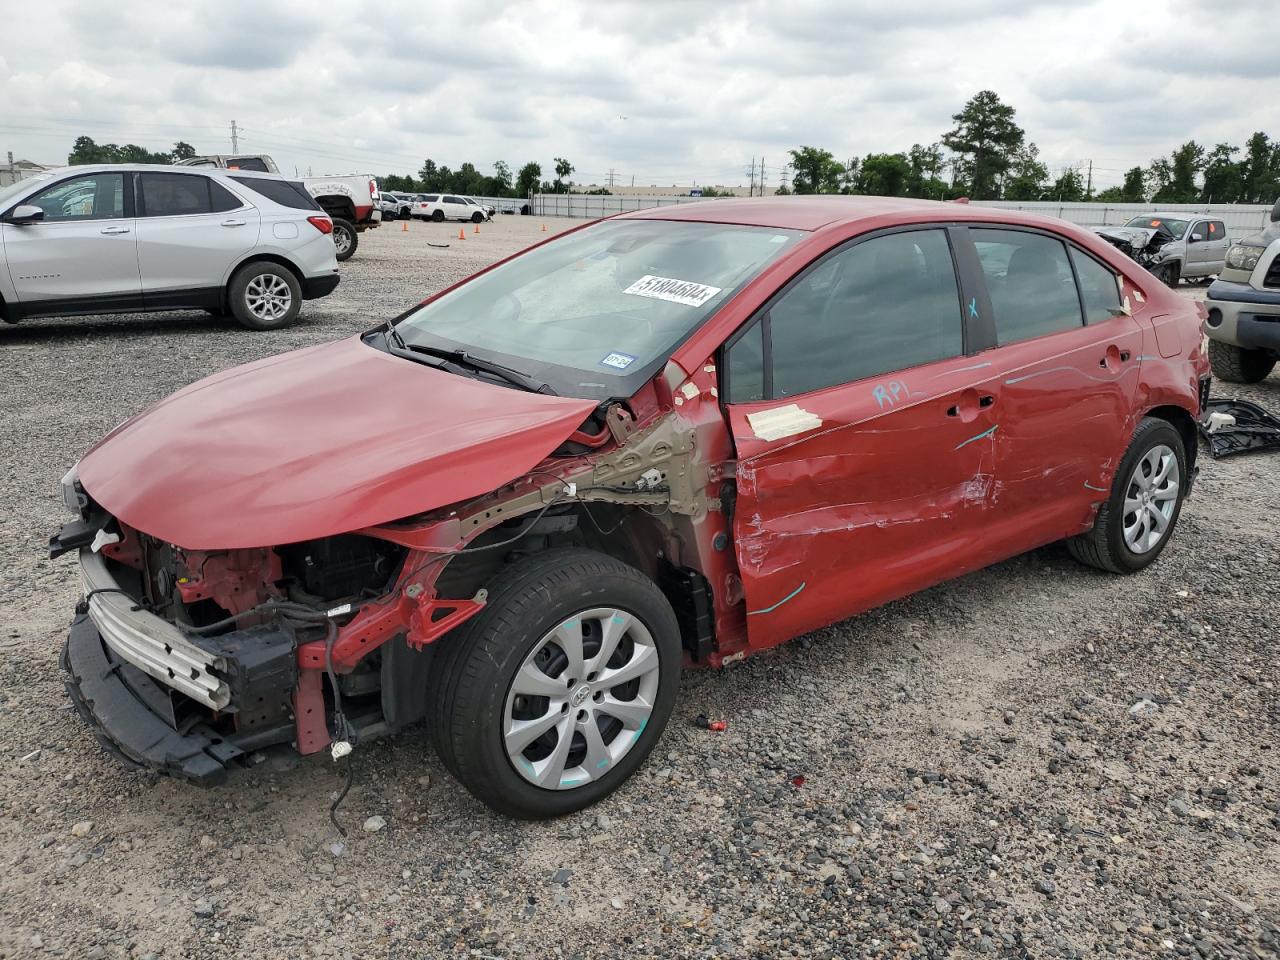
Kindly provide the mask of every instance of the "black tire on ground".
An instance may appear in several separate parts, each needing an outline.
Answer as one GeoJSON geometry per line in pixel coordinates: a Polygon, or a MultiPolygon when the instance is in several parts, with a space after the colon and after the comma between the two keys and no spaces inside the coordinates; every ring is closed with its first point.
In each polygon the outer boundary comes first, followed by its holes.
{"type": "Polygon", "coordinates": [[[346,219],[334,217],[333,222],[333,235],[335,247],[336,258],[340,263],[352,258],[358,246],[358,232],[352,222],[346,219]]]}
{"type": "Polygon", "coordinates": [[[1170,288],[1177,288],[1180,277],[1180,264],[1176,261],[1171,261],[1159,266],[1155,272],[1155,276],[1163,283],[1170,288]]]}
{"type": "Polygon", "coordinates": [[[472,213],[471,219],[473,223],[481,223],[485,218],[483,213],[479,212],[472,213]]]}
{"type": "Polygon", "coordinates": [[[300,312],[302,301],[301,288],[298,280],[289,269],[270,261],[256,261],[245,265],[239,269],[228,284],[227,295],[230,311],[239,323],[247,328],[260,331],[280,329],[292,323],[300,312]],[[271,307],[264,303],[266,292],[274,296],[276,306],[271,307]]]}
{"type": "Polygon", "coordinates": [[[605,555],[584,549],[556,549],[530,556],[502,570],[489,585],[486,607],[462,628],[440,641],[428,694],[434,712],[431,733],[443,765],[478,799],[501,814],[524,819],[538,819],[568,814],[598,801],[618,787],[639,767],[661,736],[676,699],[682,656],[679,628],[670,605],[653,581],[639,571],[605,555]],[[506,752],[503,736],[508,694],[518,669],[552,629],[577,613],[603,606],[623,610],[642,622],[654,640],[659,660],[659,681],[652,711],[633,746],[603,775],[576,788],[550,789],[536,786],[517,772],[506,752]]]}
{"type": "Polygon", "coordinates": [[[438,209],[432,212],[431,219],[435,222],[440,222],[444,221],[445,217],[443,210],[438,209]]]}
{"type": "Polygon", "coordinates": [[[1247,384],[1258,383],[1270,374],[1276,363],[1275,357],[1265,350],[1243,348],[1236,345],[1210,339],[1208,346],[1208,354],[1213,374],[1221,381],[1247,384]]]}
{"type": "Polygon", "coordinates": [[[1131,573],[1141,570],[1156,560],[1173,537],[1187,489],[1189,478],[1186,449],[1180,432],[1166,420],[1148,417],[1141,421],[1128,448],[1117,469],[1107,501],[1100,507],[1093,526],[1088,532],[1068,539],[1065,543],[1072,556],[1081,563],[1114,573],[1131,573]],[[1144,553],[1136,553],[1126,544],[1123,531],[1125,515],[1124,501],[1130,494],[1130,482],[1141,460],[1155,447],[1161,445],[1166,446],[1174,452],[1179,470],[1179,489],[1166,532],[1157,545],[1144,553]]]}

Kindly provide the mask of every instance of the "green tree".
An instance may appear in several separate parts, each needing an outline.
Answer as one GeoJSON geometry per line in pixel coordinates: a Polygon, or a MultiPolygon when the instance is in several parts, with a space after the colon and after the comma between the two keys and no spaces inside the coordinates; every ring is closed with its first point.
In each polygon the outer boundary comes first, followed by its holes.
{"type": "Polygon", "coordinates": [[[1051,199],[1060,202],[1081,202],[1087,199],[1085,182],[1079,171],[1072,167],[1068,167],[1052,185],[1048,192],[1051,199]]]}
{"type": "Polygon", "coordinates": [[[420,169],[418,176],[422,186],[422,191],[440,191],[448,187],[440,182],[440,171],[433,159],[427,158],[420,169]]]}
{"type": "Polygon", "coordinates": [[[510,194],[512,186],[512,177],[510,168],[506,162],[500,160],[494,163],[494,174],[492,178],[494,189],[493,195],[500,196],[506,196],[510,194]]]}
{"type": "Polygon", "coordinates": [[[857,178],[857,193],[881,196],[902,196],[906,194],[911,171],[911,165],[907,156],[902,153],[869,154],[862,160],[857,178]]]}
{"type": "Polygon", "coordinates": [[[1195,181],[1196,176],[1205,166],[1205,149],[1194,141],[1188,141],[1180,146],[1167,158],[1158,158],[1154,160],[1148,173],[1148,182],[1152,189],[1152,203],[1195,203],[1200,196],[1195,181]]]}
{"type": "Polygon", "coordinates": [[[953,115],[956,127],[942,136],[941,142],[955,153],[958,173],[972,199],[999,199],[1002,181],[1024,140],[1024,131],[1016,124],[1014,108],[1001,102],[995,91],[983,90],[969,100],[958,114],[953,115]]]}
{"type": "Polygon", "coordinates": [[[1239,152],[1239,148],[1226,143],[1218,143],[1207,156],[1204,169],[1201,199],[1207,202],[1232,203],[1239,202],[1244,190],[1244,168],[1242,164],[1233,160],[1233,156],[1239,152]]]}
{"type": "Polygon", "coordinates": [[[1245,155],[1241,162],[1241,176],[1242,182],[1241,201],[1249,203],[1273,203],[1280,195],[1280,142],[1272,141],[1264,132],[1255,132],[1246,142],[1245,155]]]}
{"type": "Polygon", "coordinates": [[[414,193],[419,192],[417,181],[410,175],[389,174],[378,178],[380,188],[384,191],[414,193]]]}
{"type": "Polygon", "coordinates": [[[1015,152],[1011,162],[1003,191],[1004,199],[1023,201],[1031,201],[1038,200],[1044,195],[1049,174],[1048,168],[1039,158],[1039,151],[1035,142],[1029,142],[1015,152]]]}
{"type": "Polygon", "coordinates": [[[531,161],[522,166],[516,178],[515,189],[517,194],[521,197],[527,197],[537,189],[542,176],[542,172],[540,164],[531,161]]]}
{"type": "Polygon", "coordinates": [[[941,146],[938,142],[925,146],[913,144],[907,156],[910,169],[907,181],[906,192],[908,196],[926,198],[941,199],[946,195],[947,186],[940,176],[944,163],[941,146]]]}
{"type": "Polygon", "coordinates": [[[558,157],[553,161],[556,178],[552,184],[552,192],[559,193],[567,192],[568,185],[567,183],[568,179],[574,171],[574,166],[566,159],[558,157]]]}
{"type": "Polygon", "coordinates": [[[1098,193],[1094,198],[1096,202],[1115,203],[1138,203],[1145,202],[1146,196],[1145,174],[1142,167],[1133,167],[1126,172],[1122,185],[1108,188],[1098,193]]]}
{"type": "Polygon", "coordinates": [[[190,159],[197,155],[195,148],[191,145],[183,141],[179,141],[174,143],[173,149],[171,155],[174,161],[190,159]]]}
{"type": "Polygon", "coordinates": [[[840,179],[845,170],[835,159],[831,152],[823,149],[805,146],[790,151],[794,173],[792,189],[797,194],[834,193],[840,189],[840,179]]]}

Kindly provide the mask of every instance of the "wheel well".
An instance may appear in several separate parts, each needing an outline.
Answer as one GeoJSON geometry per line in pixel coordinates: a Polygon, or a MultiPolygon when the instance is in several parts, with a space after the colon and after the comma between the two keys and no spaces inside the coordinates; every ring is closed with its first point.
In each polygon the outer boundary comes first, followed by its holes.
{"type": "Polygon", "coordinates": [[[221,295],[224,309],[227,305],[227,291],[232,280],[239,271],[250,264],[263,261],[277,264],[289,270],[298,282],[300,287],[303,285],[304,277],[298,266],[282,256],[266,253],[256,253],[248,256],[234,267],[229,274],[221,295]]]}
{"type": "Polygon", "coordinates": [[[350,198],[325,196],[315,198],[317,202],[330,217],[339,217],[354,222],[355,218],[355,207],[353,202],[350,198]]]}
{"type": "Polygon", "coordinates": [[[1189,470],[1194,468],[1198,452],[1198,434],[1195,421],[1191,414],[1183,408],[1173,405],[1166,405],[1154,408],[1145,414],[1149,417],[1164,420],[1172,425],[1179,433],[1182,438],[1189,470]]]}

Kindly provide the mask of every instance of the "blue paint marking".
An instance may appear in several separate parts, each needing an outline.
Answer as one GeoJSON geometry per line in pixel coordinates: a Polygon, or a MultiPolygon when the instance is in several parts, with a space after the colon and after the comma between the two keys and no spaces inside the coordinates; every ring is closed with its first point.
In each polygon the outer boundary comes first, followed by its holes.
{"type": "Polygon", "coordinates": [[[1105,488],[1095,486],[1086,481],[1084,484],[1085,488],[1099,492],[1107,492],[1105,488]]]}
{"type": "Polygon", "coordinates": [[[998,430],[998,424],[983,432],[972,437],[957,445],[953,450],[958,450],[969,444],[992,435],[998,430]]]}
{"type": "Polygon", "coordinates": [[[625,622],[625,618],[616,614],[611,617],[613,623],[621,623],[625,622]]]}
{"type": "Polygon", "coordinates": [[[752,611],[748,611],[748,615],[752,615],[767,614],[775,610],[799,594],[806,587],[806,582],[802,582],[797,588],[781,600],[774,604],[764,609],[752,611]]]}
{"type": "Polygon", "coordinates": [[[1075,366],[1060,366],[1037,371],[1023,376],[1007,379],[1003,382],[1007,385],[1012,385],[1044,375],[1056,372],[1072,372],[1091,380],[1103,383],[1110,383],[1119,377],[1137,369],[1137,366],[1130,365],[1123,370],[1114,378],[1108,377],[1096,377],[1086,373],[1075,366]]]}
{"type": "Polygon", "coordinates": [[[609,759],[605,759],[600,761],[597,765],[597,769],[603,769],[609,765],[609,759]]]}
{"type": "Polygon", "coordinates": [[[571,785],[583,782],[589,778],[585,777],[573,777],[575,778],[562,779],[562,784],[567,785],[571,785]]]}
{"type": "Polygon", "coordinates": [[[642,734],[647,725],[647,717],[640,724],[635,732],[636,740],[642,734]]]}
{"type": "Polygon", "coordinates": [[[974,319],[978,319],[979,315],[976,303],[976,298],[971,298],[969,305],[969,316],[974,319]]]}

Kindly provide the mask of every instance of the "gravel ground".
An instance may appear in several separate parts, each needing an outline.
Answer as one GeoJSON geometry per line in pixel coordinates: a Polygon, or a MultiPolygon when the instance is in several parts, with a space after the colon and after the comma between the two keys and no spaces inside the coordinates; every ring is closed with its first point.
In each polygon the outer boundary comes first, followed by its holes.
{"type": "MultiPolygon", "coordinates": [[[[632,781],[596,808],[552,823],[513,823],[487,812],[443,771],[421,730],[360,747],[358,782],[339,813],[350,834],[340,839],[326,815],[340,773],[322,756],[276,771],[259,768],[212,792],[121,768],[102,752],[68,707],[56,660],[78,591],[72,561],[41,559],[46,539],[63,519],[56,481],[84,448],[120,421],[189,381],[237,363],[351,334],[403,309],[425,294],[543,236],[536,220],[505,217],[458,242],[455,227],[418,223],[366,233],[334,296],[309,305],[295,328],[255,334],[200,314],[45,320],[0,329],[4,509],[0,525],[0,957],[396,957],[1099,956],[1276,957],[1280,952],[1280,753],[1277,654],[1280,453],[1207,461],[1171,549],[1145,574],[1120,579],[1076,566],[1059,546],[1042,549],[814,634],[719,673],[689,673],[663,743],[632,781]],[[723,734],[693,726],[700,712],[728,721],[723,734]]],[[[1256,387],[1226,391],[1280,410],[1280,375],[1256,387]]]]}

